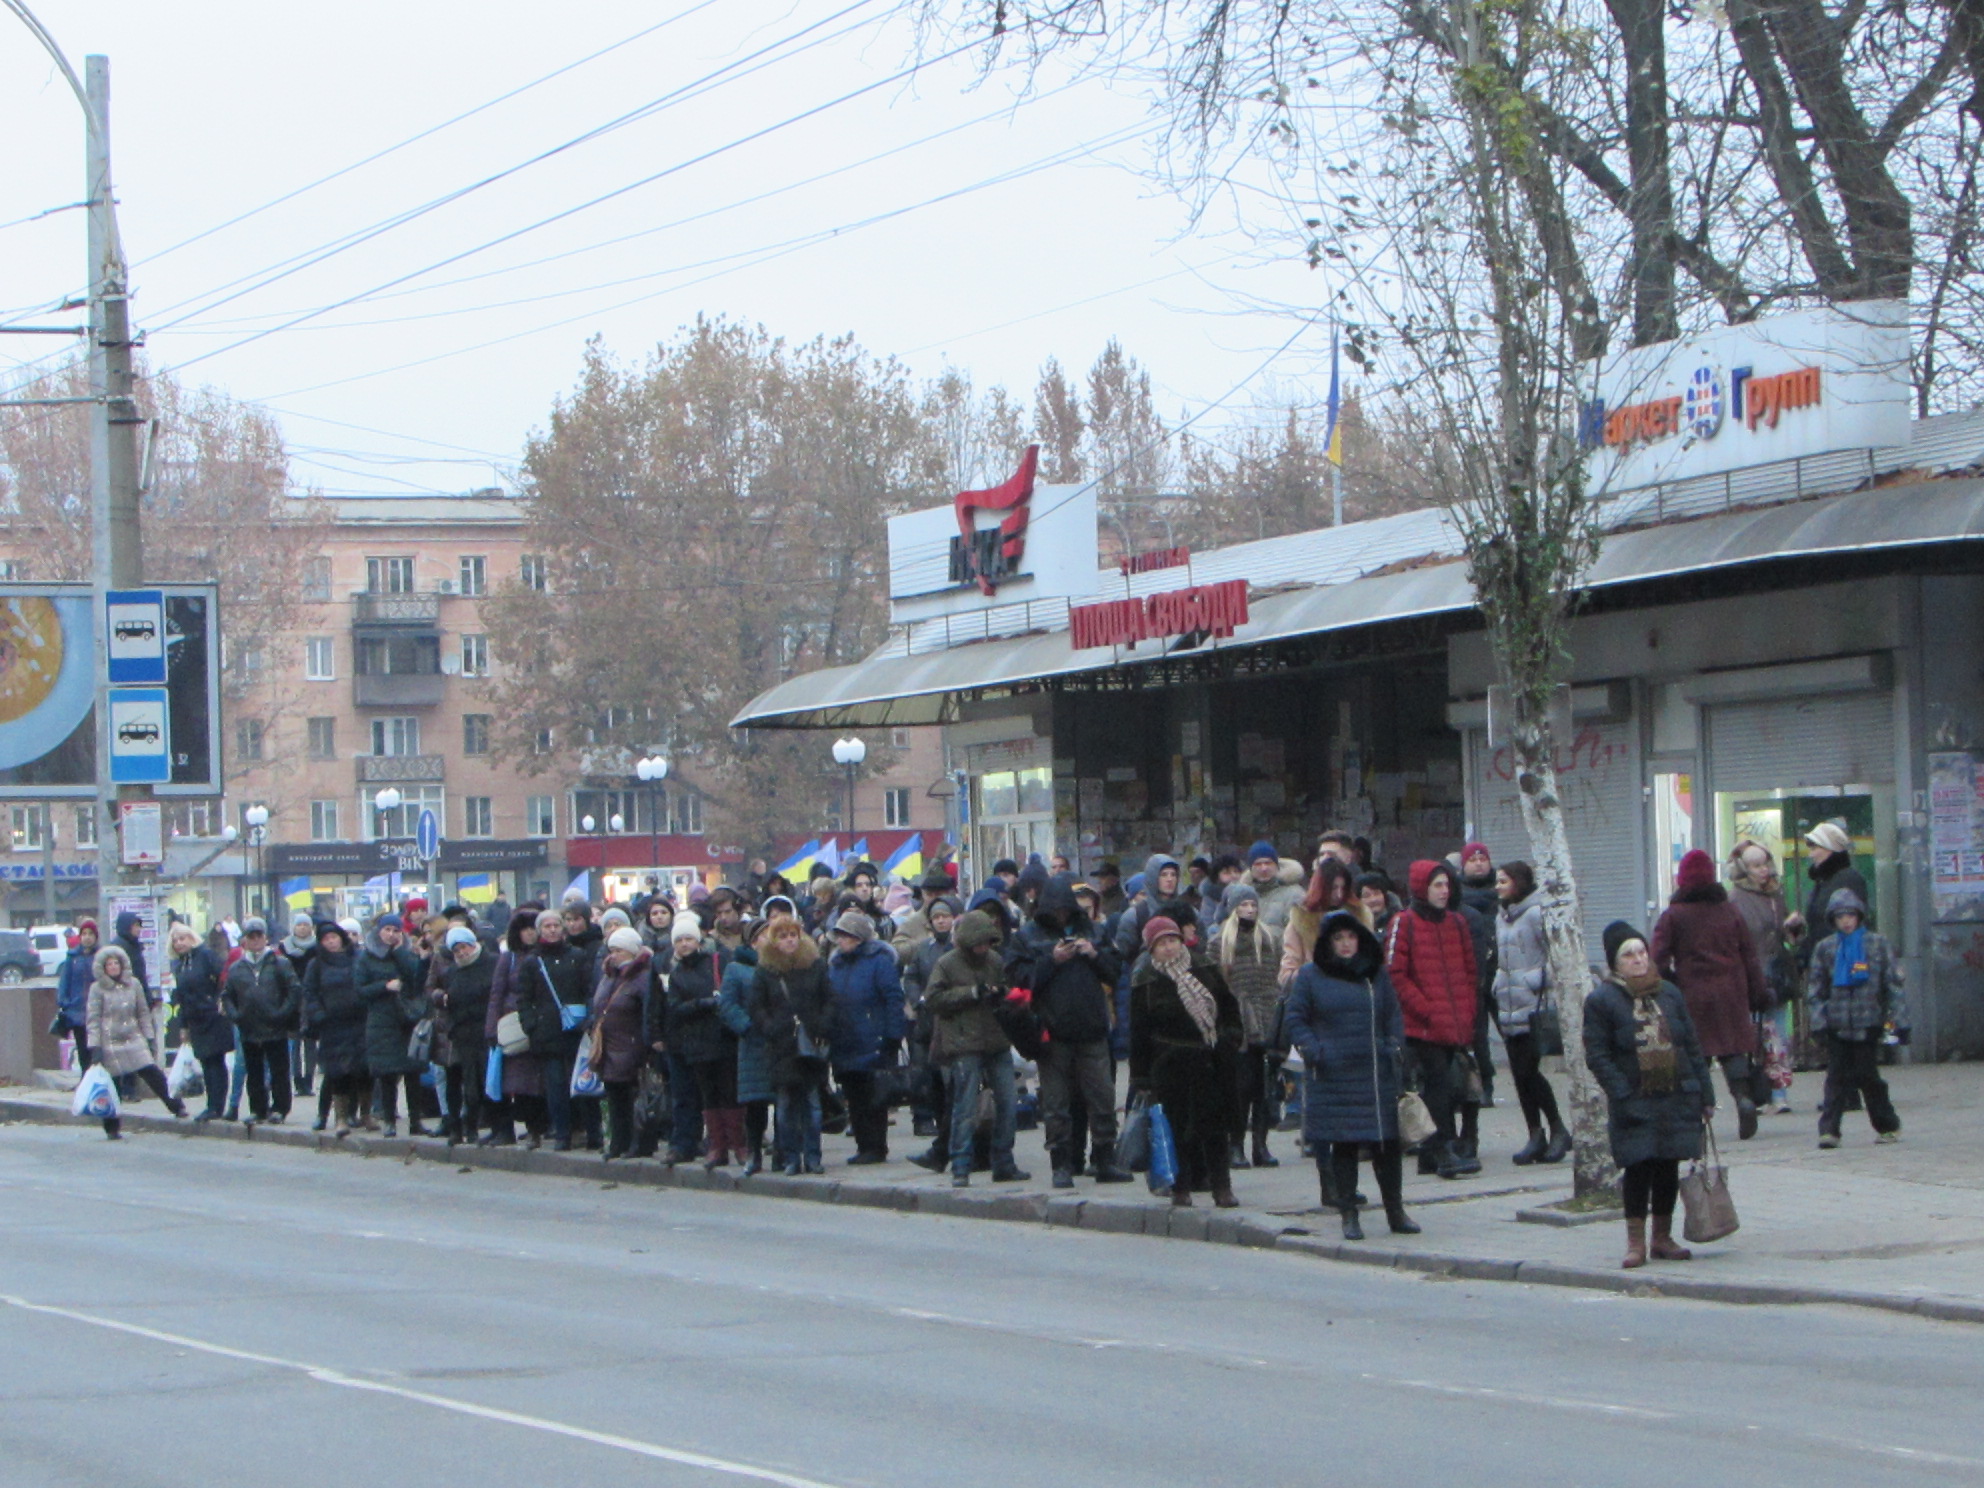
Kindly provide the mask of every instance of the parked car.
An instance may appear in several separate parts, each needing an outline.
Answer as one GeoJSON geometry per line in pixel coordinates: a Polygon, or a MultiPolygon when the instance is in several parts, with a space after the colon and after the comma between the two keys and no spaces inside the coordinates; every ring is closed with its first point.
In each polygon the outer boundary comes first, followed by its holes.
{"type": "Polygon", "coordinates": [[[0,985],[18,985],[23,982],[43,975],[41,958],[37,953],[28,931],[18,930],[0,930],[0,985]]]}
{"type": "Polygon", "coordinates": [[[41,962],[41,974],[50,977],[57,975],[70,947],[73,934],[69,927],[44,924],[31,926],[28,933],[41,962]]]}

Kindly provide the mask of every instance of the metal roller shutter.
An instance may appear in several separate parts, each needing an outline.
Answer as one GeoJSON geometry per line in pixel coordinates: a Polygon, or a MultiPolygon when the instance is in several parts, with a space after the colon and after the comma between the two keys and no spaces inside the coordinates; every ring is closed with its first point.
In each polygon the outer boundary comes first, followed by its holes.
{"type": "MultiPolygon", "coordinates": [[[[1579,724],[1572,743],[1558,750],[1559,791],[1565,807],[1566,828],[1583,902],[1584,931],[1593,963],[1600,961],[1602,928],[1618,918],[1638,925],[1645,912],[1642,866],[1646,859],[1642,775],[1637,720],[1579,724]]],[[[1508,749],[1489,749],[1484,731],[1474,730],[1469,737],[1471,835],[1487,844],[1497,862],[1535,858],[1523,820],[1508,749]]]]}
{"type": "Polygon", "coordinates": [[[1716,792],[1891,783],[1894,776],[1893,701],[1888,691],[1866,691],[1808,698],[1713,704],[1705,708],[1710,779],[1716,792]]]}

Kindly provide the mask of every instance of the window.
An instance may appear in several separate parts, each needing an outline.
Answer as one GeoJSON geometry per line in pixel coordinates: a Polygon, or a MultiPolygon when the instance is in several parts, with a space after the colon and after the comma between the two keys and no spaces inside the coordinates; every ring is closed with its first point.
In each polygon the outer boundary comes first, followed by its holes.
{"type": "Polygon", "coordinates": [[[401,797],[401,805],[389,811],[380,811],[373,805],[379,787],[365,787],[358,799],[359,820],[364,824],[363,840],[371,841],[383,838],[413,838],[421,812],[432,810],[438,820],[444,820],[444,789],[439,785],[401,785],[395,786],[401,797]]]}
{"type": "Polygon", "coordinates": [[[334,637],[308,637],[305,642],[305,665],[306,679],[313,681],[329,681],[335,679],[334,637]]]}
{"type": "Polygon", "coordinates": [[[263,653],[260,646],[242,645],[234,650],[232,670],[237,674],[236,680],[245,685],[252,685],[259,682],[263,669],[263,653]]]}
{"type": "Polygon", "coordinates": [[[524,555],[520,561],[520,577],[524,587],[539,592],[545,592],[548,588],[548,572],[546,560],[542,555],[524,555]]]}
{"type": "Polygon", "coordinates": [[[493,820],[493,798],[486,796],[469,796],[463,798],[464,810],[464,836],[469,837],[490,837],[494,835],[493,820]]]}
{"type": "Polygon", "coordinates": [[[25,561],[17,559],[0,559],[0,582],[24,582],[28,576],[25,561]]]}
{"type": "Polygon", "coordinates": [[[481,597],[487,593],[487,559],[482,556],[462,556],[459,561],[459,574],[458,585],[460,594],[470,597],[481,597]]]}
{"type": "Polygon", "coordinates": [[[357,640],[355,646],[355,668],[360,676],[399,675],[437,675],[441,673],[439,637],[435,636],[408,636],[366,637],[357,640]]]}
{"type": "Polygon", "coordinates": [[[309,602],[328,602],[331,598],[332,571],[330,558],[320,556],[308,559],[304,565],[301,598],[309,602]]]}
{"type": "Polygon", "coordinates": [[[595,790],[580,790],[573,793],[571,817],[575,823],[586,817],[594,818],[596,832],[605,833],[613,832],[612,820],[617,816],[621,821],[620,831],[626,834],[650,830],[641,806],[646,793],[632,790],[609,791],[595,790]]]}
{"type": "Polygon", "coordinates": [[[892,728],[891,733],[891,746],[898,749],[908,749],[912,744],[910,730],[906,728],[892,728]]]}
{"type": "Polygon", "coordinates": [[[484,677],[489,675],[489,661],[488,638],[482,634],[464,634],[461,638],[461,674],[465,677],[484,677]]]}
{"type": "Polygon", "coordinates": [[[401,594],[414,592],[414,558],[407,557],[368,557],[367,562],[367,592],[374,594],[401,594]]]}
{"type": "Polygon", "coordinates": [[[554,797],[547,795],[536,795],[528,798],[526,806],[526,830],[530,837],[551,837],[555,835],[555,816],[554,797]]]}
{"type": "Polygon", "coordinates": [[[893,828],[902,828],[910,826],[910,790],[906,787],[890,787],[884,789],[883,796],[885,826],[893,828]]]}
{"type": "Polygon", "coordinates": [[[684,790],[675,796],[674,807],[675,832],[683,834],[702,835],[704,831],[703,804],[701,795],[684,790]]]}
{"type": "Polygon", "coordinates": [[[242,761],[261,761],[264,757],[264,727],[261,720],[247,719],[237,723],[235,733],[236,757],[242,761]]]}
{"type": "Polygon", "coordinates": [[[311,800],[311,840],[315,842],[330,842],[340,840],[339,802],[334,799],[311,800]]]}
{"type": "Polygon", "coordinates": [[[537,731],[533,744],[534,753],[545,755],[554,752],[555,742],[553,730],[547,728],[537,731]]]}
{"type": "Polygon", "coordinates": [[[97,847],[97,821],[96,810],[93,805],[82,805],[75,808],[74,844],[78,847],[97,847]]]}
{"type": "Polygon", "coordinates": [[[41,850],[43,843],[44,817],[42,805],[15,805],[11,810],[12,840],[13,849],[18,852],[41,850]]]}
{"type": "Polygon", "coordinates": [[[468,714],[463,716],[463,754],[473,756],[489,755],[492,715],[468,714]]]}
{"type": "Polygon", "coordinates": [[[317,716],[307,718],[308,755],[316,759],[336,759],[336,718],[332,716],[317,716]]]}
{"type": "MultiPolygon", "coordinates": [[[[164,816],[168,833],[172,837],[212,838],[220,834],[224,816],[222,805],[217,801],[198,800],[173,803],[165,808],[164,816]]],[[[244,836],[247,831],[245,821],[240,828],[244,836]]]]}
{"type": "Polygon", "coordinates": [[[375,717],[371,721],[372,754],[376,756],[410,756],[420,754],[420,719],[416,716],[375,717]]]}

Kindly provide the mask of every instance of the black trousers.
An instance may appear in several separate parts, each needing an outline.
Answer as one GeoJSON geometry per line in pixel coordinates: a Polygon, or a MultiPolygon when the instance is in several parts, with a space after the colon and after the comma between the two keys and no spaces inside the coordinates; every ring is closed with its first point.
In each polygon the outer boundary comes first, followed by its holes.
{"type": "Polygon", "coordinates": [[[743,1103],[747,1141],[753,1158],[761,1156],[770,1122],[771,1104],[770,1100],[752,1100],[743,1103]]]}
{"type": "Polygon", "coordinates": [[[453,1063],[446,1068],[446,1086],[448,1108],[461,1140],[475,1141],[483,1123],[486,1100],[484,1087],[486,1078],[486,1060],[469,1065],[453,1063]]]}
{"type": "Polygon", "coordinates": [[[735,1054],[727,1058],[710,1061],[697,1061],[689,1065],[695,1083],[700,1109],[704,1111],[726,1109],[737,1105],[737,1072],[735,1054]]]}
{"type": "Polygon", "coordinates": [[[1852,1092],[1862,1095],[1870,1123],[1877,1134],[1900,1130],[1901,1121],[1893,1106],[1887,1085],[1880,1072],[1881,1041],[1876,1037],[1854,1040],[1827,1034],[1828,1058],[1824,1100],[1819,1125],[1820,1133],[1839,1137],[1842,1118],[1852,1092]]]}
{"type": "Polygon", "coordinates": [[[200,1059],[200,1063],[206,1094],[206,1115],[220,1117],[224,1112],[230,1077],[225,1053],[212,1058],[200,1059]]]}
{"type": "MultiPolygon", "coordinates": [[[[1375,1179],[1388,1212],[1396,1212],[1402,1203],[1402,1175],[1403,1145],[1400,1139],[1395,1138],[1375,1143],[1330,1142],[1327,1159],[1337,1195],[1346,1209],[1353,1204],[1356,1191],[1357,1170],[1361,1154],[1368,1148],[1375,1179]]],[[[1316,1158],[1318,1169],[1322,1168],[1326,1160],[1320,1151],[1316,1158]]]]}
{"type": "MultiPolygon", "coordinates": [[[[169,1095],[166,1077],[155,1063],[132,1073],[127,1078],[145,1083],[159,1099],[170,1107],[175,1103],[169,1095]]],[[[121,1130],[121,1117],[104,1118],[103,1126],[107,1134],[116,1136],[121,1130]]]]}
{"type": "Polygon", "coordinates": [[[376,1080],[378,1105],[386,1124],[396,1124],[398,1119],[398,1092],[403,1083],[407,1094],[407,1109],[409,1122],[418,1121],[419,1074],[410,1072],[399,1076],[379,1076],[376,1080]]]}
{"type": "Polygon", "coordinates": [[[1454,1048],[1417,1039],[1407,1038],[1407,1049],[1420,1080],[1420,1092],[1436,1125],[1435,1150],[1443,1150],[1456,1139],[1455,1118],[1458,1094],[1453,1083],[1454,1048]]]}
{"type": "Polygon", "coordinates": [[[836,1073],[848,1104],[850,1133],[854,1136],[858,1153],[887,1155],[888,1111],[877,1104],[875,1097],[875,1075],[873,1071],[842,1070],[836,1073]]]}
{"type": "Polygon", "coordinates": [[[291,1058],[287,1037],[264,1041],[241,1040],[239,1057],[246,1063],[246,1091],[249,1105],[255,1120],[265,1119],[273,1112],[286,1118],[291,1107],[291,1058]]]}
{"type": "Polygon", "coordinates": [[[608,1156],[616,1158],[628,1156],[632,1150],[635,1139],[634,1124],[634,1101],[639,1088],[638,1081],[605,1081],[605,1103],[607,1120],[606,1151],[608,1156]]]}
{"type": "Polygon", "coordinates": [[[1533,1132],[1543,1130],[1547,1124],[1551,1129],[1562,1129],[1563,1123],[1553,1088],[1540,1070],[1540,1061],[1534,1036],[1530,1034],[1505,1035],[1509,1071],[1527,1127],[1533,1132]]]}
{"type": "Polygon", "coordinates": [[[1239,1084],[1233,1140],[1238,1143],[1249,1133],[1263,1137],[1277,1122],[1280,1099],[1279,1056],[1265,1047],[1251,1047],[1242,1052],[1239,1061],[1239,1084]]]}
{"type": "Polygon", "coordinates": [[[1657,1219],[1670,1219],[1677,1203],[1680,1163],[1678,1159],[1648,1158],[1623,1169],[1622,1189],[1625,1217],[1630,1220],[1644,1220],[1650,1213],[1657,1219]]]}

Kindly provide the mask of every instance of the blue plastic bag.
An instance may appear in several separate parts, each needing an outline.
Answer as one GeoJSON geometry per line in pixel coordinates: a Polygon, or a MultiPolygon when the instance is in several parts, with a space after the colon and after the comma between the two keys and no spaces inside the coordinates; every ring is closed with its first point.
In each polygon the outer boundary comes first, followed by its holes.
{"type": "Polygon", "coordinates": [[[1168,1194],[1178,1180],[1178,1162],[1174,1133],[1161,1103],[1152,1103],[1148,1109],[1149,1165],[1147,1175],[1147,1184],[1152,1194],[1168,1194]]]}
{"type": "Polygon", "coordinates": [[[500,1102],[503,1098],[503,1051],[497,1047],[491,1047],[488,1052],[485,1079],[485,1098],[492,1102],[500,1102]]]}
{"type": "Polygon", "coordinates": [[[119,1116],[119,1103],[114,1081],[101,1063],[91,1065],[80,1079],[72,1097],[71,1109],[73,1115],[94,1119],[110,1119],[119,1116]]]}

